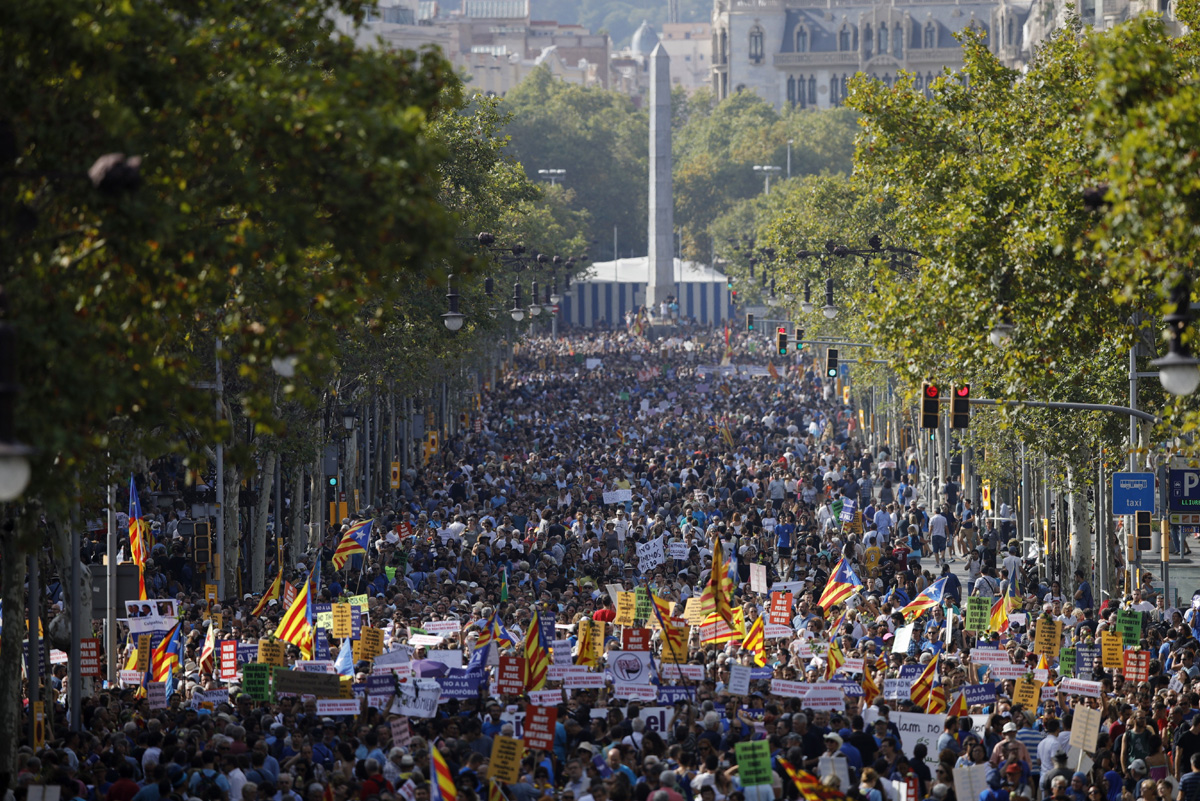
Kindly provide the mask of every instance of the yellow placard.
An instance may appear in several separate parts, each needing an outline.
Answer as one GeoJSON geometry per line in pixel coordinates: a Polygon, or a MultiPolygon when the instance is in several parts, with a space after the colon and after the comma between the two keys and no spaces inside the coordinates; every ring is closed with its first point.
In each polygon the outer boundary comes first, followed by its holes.
{"type": "Polygon", "coordinates": [[[265,638],[259,640],[258,655],[258,662],[279,667],[283,667],[285,663],[286,650],[283,642],[278,640],[265,638]]]}
{"type": "Polygon", "coordinates": [[[614,620],[614,625],[625,626],[633,626],[635,622],[636,596],[635,592],[626,592],[622,591],[617,593],[617,601],[616,616],[614,620]]]}
{"type": "Polygon", "coordinates": [[[336,603],[332,605],[332,636],[340,639],[352,637],[352,609],[350,603],[336,603]]]}
{"type": "Polygon", "coordinates": [[[383,633],[381,630],[369,627],[364,627],[360,630],[361,654],[359,658],[363,659],[372,660],[383,653],[383,633]]]}
{"type": "Polygon", "coordinates": [[[216,612],[211,615],[212,620],[212,624],[218,632],[222,630],[223,626],[223,613],[216,612]]]}
{"type": "Polygon", "coordinates": [[[354,697],[352,677],[346,676],[341,676],[339,679],[339,698],[344,699],[353,699],[354,697]]]}
{"type": "Polygon", "coordinates": [[[214,584],[209,584],[205,583],[205,600],[209,608],[217,602],[218,589],[218,585],[214,584]]]}
{"type": "Polygon", "coordinates": [[[519,739],[497,735],[494,739],[487,771],[487,778],[507,783],[516,783],[520,777],[520,764],[524,755],[524,743],[519,739]]]}
{"type": "Polygon", "coordinates": [[[701,609],[701,599],[698,597],[692,597],[687,599],[684,614],[685,619],[689,625],[699,626],[703,624],[705,616],[701,609]]]}
{"type": "Polygon", "coordinates": [[[1057,656],[1062,642],[1063,622],[1042,618],[1036,621],[1034,652],[1038,654],[1044,654],[1050,657],[1057,656]]]}
{"type": "Polygon", "coordinates": [[[33,745],[35,753],[39,752],[44,748],[46,735],[45,728],[45,715],[44,702],[40,701],[32,702],[34,722],[34,741],[33,745]]]}
{"type": "Polygon", "coordinates": [[[143,634],[138,635],[137,646],[137,662],[136,667],[139,672],[144,673],[148,671],[150,666],[151,648],[150,644],[151,638],[151,634],[143,634]]]}
{"type": "Polygon", "coordinates": [[[1019,703],[1031,710],[1036,709],[1040,701],[1040,690],[1043,683],[1025,678],[1015,681],[1013,696],[1014,703],[1019,703]]]}
{"type": "Polygon", "coordinates": [[[1123,639],[1119,632],[1106,630],[1101,632],[1102,667],[1106,669],[1123,669],[1123,639]]]}

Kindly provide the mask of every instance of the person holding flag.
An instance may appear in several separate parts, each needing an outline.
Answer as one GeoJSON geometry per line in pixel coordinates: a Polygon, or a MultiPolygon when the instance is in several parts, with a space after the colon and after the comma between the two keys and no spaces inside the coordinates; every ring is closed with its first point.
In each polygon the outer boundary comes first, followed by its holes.
{"type": "Polygon", "coordinates": [[[131,475],[129,487],[129,522],[128,526],[131,558],[137,567],[139,580],[139,600],[148,600],[145,583],[145,565],[152,548],[150,528],[143,516],[142,509],[134,477],[131,475]]]}

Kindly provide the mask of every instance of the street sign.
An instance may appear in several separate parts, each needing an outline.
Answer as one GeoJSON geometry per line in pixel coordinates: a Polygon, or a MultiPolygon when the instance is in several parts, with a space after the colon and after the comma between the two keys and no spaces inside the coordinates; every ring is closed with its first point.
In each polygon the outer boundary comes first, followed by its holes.
{"type": "MultiPolygon", "coordinates": [[[[1112,513],[1116,515],[1128,515],[1140,511],[1153,512],[1155,508],[1154,497],[1155,482],[1153,473],[1114,473],[1112,477],[1112,513]]],[[[1197,504],[1200,505],[1200,492],[1197,492],[1197,504]]]]}
{"type": "Polygon", "coordinates": [[[1169,470],[1168,480],[1169,486],[1169,510],[1176,512],[1193,512],[1200,513],[1200,470],[1194,469],[1169,470]]]}

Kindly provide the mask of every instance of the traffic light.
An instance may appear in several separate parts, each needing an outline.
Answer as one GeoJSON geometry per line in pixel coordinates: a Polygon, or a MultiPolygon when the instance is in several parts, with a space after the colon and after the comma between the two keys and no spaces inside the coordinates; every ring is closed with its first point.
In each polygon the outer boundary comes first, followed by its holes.
{"type": "Polygon", "coordinates": [[[1139,511],[1135,513],[1135,529],[1138,551],[1148,551],[1152,548],[1151,541],[1152,530],[1151,525],[1151,513],[1148,511],[1139,511]]]}
{"type": "Polygon", "coordinates": [[[938,386],[931,382],[923,382],[921,426],[922,429],[937,429],[939,425],[939,411],[940,391],[938,386]]]}
{"type": "Polygon", "coordinates": [[[199,522],[195,524],[194,531],[193,545],[194,561],[199,565],[205,565],[211,562],[212,553],[211,542],[211,524],[207,522],[199,522]]]}
{"type": "Polygon", "coordinates": [[[777,335],[776,339],[777,345],[777,353],[782,356],[786,356],[788,349],[788,335],[785,327],[779,327],[777,330],[777,335]]]}
{"type": "Polygon", "coordinates": [[[328,478],[328,482],[331,487],[336,487],[338,482],[337,476],[331,476],[328,478]]]}
{"type": "Polygon", "coordinates": [[[835,348],[828,348],[826,355],[826,364],[825,375],[830,378],[835,378],[838,374],[838,365],[839,351],[835,348]]]}
{"type": "Polygon", "coordinates": [[[796,329],[795,334],[795,346],[798,353],[803,347],[804,329],[796,329]]]}
{"type": "Polygon", "coordinates": [[[732,276],[727,278],[727,290],[733,290],[734,286],[734,282],[732,276]]]}
{"type": "Polygon", "coordinates": [[[951,427],[957,429],[969,429],[970,413],[969,409],[970,389],[969,384],[963,384],[954,388],[952,399],[951,418],[951,427]]]}
{"type": "Polygon", "coordinates": [[[747,313],[746,318],[746,327],[747,333],[753,333],[755,329],[755,319],[753,314],[747,313]]]}

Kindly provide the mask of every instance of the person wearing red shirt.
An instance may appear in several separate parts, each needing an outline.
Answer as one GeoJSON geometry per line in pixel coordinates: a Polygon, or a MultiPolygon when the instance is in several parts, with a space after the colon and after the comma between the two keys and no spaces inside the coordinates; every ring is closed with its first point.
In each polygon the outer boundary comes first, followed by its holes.
{"type": "Polygon", "coordinates": [[[375,795],[379,795],[385,792],[391,793],[395,791],[394,785],[381,774],[381,767],[376,759],[367,759],[364,766],[368,777],[363,780],[361,788],[361,797],[365,798],[375,795]]]}
{"type": "Polygon", "coordinates": [[[118,780],[111,785],[105,797],[106,801],[130,801],[141,789],[133,779],[134,774],[133,765],[123,760],[118,767],[118,780]]]}
{"type": "Polygon", "coordinates": [[[602,600],[602,607],[592,615],[592,619],[597,622],[611,623],[615,620],[616,612],[612,605],[611,597],[606,594],[602,600]]]}

